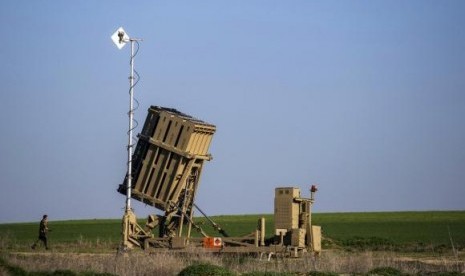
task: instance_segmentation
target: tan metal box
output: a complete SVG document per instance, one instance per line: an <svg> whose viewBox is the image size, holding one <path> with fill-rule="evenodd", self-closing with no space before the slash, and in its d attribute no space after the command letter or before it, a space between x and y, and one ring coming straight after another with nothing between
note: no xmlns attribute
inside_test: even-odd
<svg viewBox="0 0 465 276"><path fill-rule="evenodd" d="M182 249L186 247L186 238L184 237L172 237L171 240L171 248L174 249Z"/></svg>
<svg viewBox="0 0 465 276"><path fill-rule="evenodd" d="M291 232L291 246L302 247L302 248L305 247L306 230L304 229L298 228L300 229L292 229Z"/></svg>
<svg viewBox="0 0 465 276"><path fill-rule="evenodd" d="M321 226L312 226L312 248L314 252L321 252Z"/></svg>
<svg viewBox="0 0 465 276"><path fill-rule="evenodd" d="M170 204L177 204L183 196L188 195L186 206L190 204L196 191L204 162L210 160L211 156L208 151L213 135L216 130L215 126L200 120L174 109L155 106L150 106L146 119L133 155L132 172L133 170L132 192L131 197L162 210L166 210ZM121 194L126 194L126 178L118 190Z"/></svg>
<svg viewBox="0 0 465 276"><path fill-rule="evenodd" d="M291 229L298 228L299 224L299 203L294 202L294 198L300 197L300 189L291 187L281 187L275 189L275 210L274 214L275 224L275 229L285 229L289 230Z"/></svg>

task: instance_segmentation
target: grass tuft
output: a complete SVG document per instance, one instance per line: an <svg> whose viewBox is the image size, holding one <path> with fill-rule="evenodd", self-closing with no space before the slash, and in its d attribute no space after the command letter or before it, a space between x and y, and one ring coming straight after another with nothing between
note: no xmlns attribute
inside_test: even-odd
<svg viewBox="0 0 465 276"><path fill-rule="evenodd" d="M199 264L197 264L191 265L182 270L178 275L181 276L217 276L215 275L222 276L231 276L235 275L234 273L227 269L223 267L215 265L203 263Z"/></svg>
<svg viewBox="0 0 465 276"><path fill-rule="evenodd" d="M18 266L12 265L7 262L2 258L0 258L0 274L3 269L7 271L9 275L14 276L114 276L114 274L104 273L87 272L81 273L76 273L70 270L56 270L52 272L42 271L33 271L29 272L25 270Z"/></svg>
<svg viewBox="0 0 465 276"><path fill-rule="evenodd" d="M10 275L17 276L25 276L30 275L25 270L17 266L15 266L11 265L2 258L0 258L0 268L6 270Z"/></svg>
<svg viewBox="0 0 465 276"><path fill-rule="evenodd" d="M368 271L368 275L372 275L387 276L399 276L408 275L401 272L401 271L395 268L389 267L380 267L374 269L369 272Z"/></svg>
<svg viewBox="0 0 465 276"><path fill-rule="evenodd" d="M313 271L306 274L308 276L337 276L340 274L329 272L325 272Z"/></svg>
<svg viewBox="0 0 465 276"><path fill-rule="evenodd" d="M243 276L293 276L297 275L296 273L284 272L270 272L266 271L268 272L255 272L240 274Z"/></svg>

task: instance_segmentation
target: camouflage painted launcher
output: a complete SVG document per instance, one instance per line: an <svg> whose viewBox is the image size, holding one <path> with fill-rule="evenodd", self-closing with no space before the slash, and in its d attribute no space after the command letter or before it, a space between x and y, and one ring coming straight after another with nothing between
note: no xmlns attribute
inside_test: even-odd
<svg viewBox="0 0 465 276"><path fill-rule="evenodd" d="M132 166L133 176L131 197L152 206L165 212L165 216L157 224L161 225L159 237L181 235L183 219L191 220L194 200L204 162L212 158L208 151L216 127L174 109L155 106L151 106L148 110L148 114L133 155L133 162ZM119 192L126 195L126 178L124 183L118 187Z"/></svg>

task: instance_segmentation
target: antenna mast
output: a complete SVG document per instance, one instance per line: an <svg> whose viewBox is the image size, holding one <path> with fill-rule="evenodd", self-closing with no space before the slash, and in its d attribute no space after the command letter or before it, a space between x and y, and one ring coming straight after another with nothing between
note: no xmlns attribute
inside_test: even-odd
<svg viewBox="0 0 465 276"><path fill-rule="evenodd" d="M127 212L131 210L131 199L132 177L132 156L133 146L132 142L133 136L133 124L134 110L133 106L134 98L134 58L134 42L142 41L142 39L134 38L130 38L121 26L111 37L113 41L119 49L123 48L127 42L131 42L130 65L130 88L129 92L130 96L128 117L129 117L128 143L127 148L128 155L127 168L127 174L126 183L127 187L126 196L126 202L125 211Z"/></svg>

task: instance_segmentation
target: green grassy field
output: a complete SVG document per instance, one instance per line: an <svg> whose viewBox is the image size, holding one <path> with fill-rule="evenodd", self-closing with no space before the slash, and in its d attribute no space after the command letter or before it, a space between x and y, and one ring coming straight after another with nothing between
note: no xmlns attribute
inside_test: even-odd
<svg viewBox="0 0 465 276"><path fill-rule="evenodd" d="M408 243L445 244L450 244L450 237L457 244L465 245L465 211L450 211L448 212L392 212L368 213L323 214L315 217L314 221L320 224L325 228L324 233L329 237L339 240L347 239L355 236L362 237L377 237L391 240L395 243L402 244Z"/></svg>
<svg viewBox="0 0 465 276"><path fill-rule="evenodd" d="M419 246L451 247L451 238L455 248L465 248L465 210L440 212L390 212L368 213L321 213L313 215L313 223L322 226L323 235L327 240L324 246L364 246L383 245L411 247ZM118 218L108 220L91 220L49 221L49 228L53 230L49 236L50 244L80 244L84 243L103 244L107 246L117 245L120 240L121 222ZM0 248L14 247L19 248L26 248L36 239L38 231L38 223L28 223L0 224ZM211 218L223 227L230 236L240 236L251 233L256 227L258 218L262 216L266 218L266 228L267 236L271 236L273 229L273 215L236 215L234 216L217 216ZM204 218L199 218L195 220L200 223L206 232L213 236L219 236ZM193 230L194 236L198 234ZM139 223L144 224L143 219Z"/></svg>

